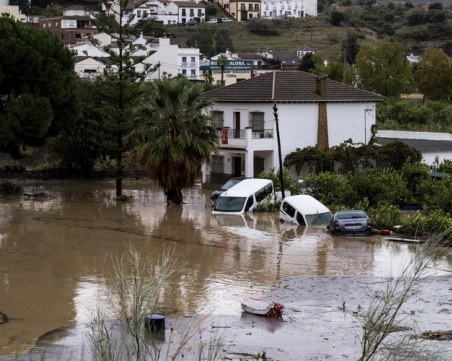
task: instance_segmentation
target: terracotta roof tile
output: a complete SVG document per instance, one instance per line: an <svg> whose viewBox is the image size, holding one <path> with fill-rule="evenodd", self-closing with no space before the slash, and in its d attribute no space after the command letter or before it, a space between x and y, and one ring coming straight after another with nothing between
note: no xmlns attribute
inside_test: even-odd
<svg viewBox="0 0 452 361"><path fill-rule="evenodd" d="M316 93L316 75L300 71L278 71L265 74L221 88L212 90L204 93L202 97L218 102L240 102L238 103L261 102L266 103L275 101L282 102L293 102L297 103L308 102L373 102L385 100L382 96L338 82L326 78L326 95L323 97ZM275 85L273 90L273 81Z"/></svg>

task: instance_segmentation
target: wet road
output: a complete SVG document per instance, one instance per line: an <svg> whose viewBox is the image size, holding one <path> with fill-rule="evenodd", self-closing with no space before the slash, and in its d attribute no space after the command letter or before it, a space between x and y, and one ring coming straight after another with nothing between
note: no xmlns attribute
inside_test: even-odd
<svg viewBox="0 0 452 361"><path fill-rule="evenodd" d="M81 324L89 320L94 306L104 293L106 283L111 273L111 258L122 254L130 243L142 253L157 258L164 249L172 249L181 269L166 283L159 310L169 315L206 314L233 316L241 313L239 299L266 291L288 276L382 276L397 273L397 269L407 261L415 246L388 242L376 236L360 238L331 237L322 229L308 229L280 224L276 214L255 214L245 217L214 217L211 213L209 191L201 189L199 185L184 193L186 203L181 207L167 207L163 194L152 182L130 182L125 184L125 194L131 197L131 202L115 203L114 182L45 182L26 184L26 192L31 193L39 186L49 197L45 199L20 198L1 200L0 219L0 310L9 316L10 321L0 326L0 355L10 355L24 352L34 345L39 336L59 327ZM436 261L435 269L452 270L452 254L445 251Z"/></svg>

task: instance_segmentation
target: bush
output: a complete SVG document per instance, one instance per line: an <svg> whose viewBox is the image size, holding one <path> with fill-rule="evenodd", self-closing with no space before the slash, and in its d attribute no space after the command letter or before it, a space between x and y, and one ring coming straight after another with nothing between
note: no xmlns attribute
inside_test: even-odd
<svg viewBox="0 0 452 361"><path fill-rule="evenodd" d="M341 22L345 21L345 17L344 13L341 12L336 10L333 10L330 15L330 17L329 21L331 25L336 26L340 26L341 24Z"/></svg>
<svg viewBox="0 0 452 361"><path fill-rule="evenodd" d="M377 205L377 208L373 208L366 210L373 223L373 226L379 229L392 229L395 225L399 225L401 222L401 212L398 207L387 203L382 202Z"/></svg>
<svg viewBox="0 0 452 361"><path fill-rule="evenodd" d="M249 32L259 35L264 36L278 36L279 32L275 29L271 27L270 26L267 21L261 20L252 20L247 22L247 28Z"/></svg>
<svg viewBox="0 0 452 361"><path fill-rule="evenodd" d="M422 209L426 211L431 211L440 210L446 213L452 212L452 176L448 176L450 177L445 177L439 180L435 179L428 179L423 181L418 185L417 190L420 200Z"/></svg>
<svg viewBox="0 0 452 361"><path fill-rule="evenodd" d="M397 205L397 206L406 201L409 196L405 182L400 172L398 172L392 169L385 169L381 170L374 170L363 172L349 174L347 178L351 188L355 194L351 200L352 204L359 202L359 200L368 197L370 207L375 207L381 202Z"/></svg>
<svg viewBox="0 0 452 361"><path fill-rule="evenodd" d="M435 234L439 234L446 231L452 227L452 218L447 214L439 210L437 210L429 214L425 214L418 212L412 216L406 218L400 231L405 235L422 239L426 239ZM443 245L452 246L452 238L450 232L441 242Z"/></svg>
<svg viewBox="0 0 452 361"><path fill-rule="evenodd" d="M18 194L22 193L23 189L19 186L9 181L4 181L0 183L0 195L11 195Z"/></svg>
<svg viewBox="0 0 452 361"><path fill-rule="evenodd" d="M218 13L218 9L216 5L212 4L208 4L205 9L205 14L210 17L215 17L217 14Z"/></svg>
<svg viewBox="0 0 452 361"><path fill-rule="evenodd" d="M306 193L312 196L327 205L339 204L348 206L350 197L353 192L346 178L343 176L328 172L324 172L317 174L310 174L304 178L304 184L306 189Z"/></svg>

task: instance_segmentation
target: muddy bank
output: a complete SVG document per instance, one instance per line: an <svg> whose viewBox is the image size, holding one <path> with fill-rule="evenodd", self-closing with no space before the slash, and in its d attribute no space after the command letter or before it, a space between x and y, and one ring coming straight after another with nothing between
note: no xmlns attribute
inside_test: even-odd
<svg viewBox="0 0 452 361"><path fill-rule="evenodd" d="M374 277L307 276L286 279L268 293L259 296L263 299L276 301L285 304L285 312L282 319L273 319L241 312L240 300L238 300L233 315L217 316L192 315L179 318L167 314L166 329L157 339L165 353L169 346L169 354L174 353L174 347L188 327L204 320L201 331L195 333L191 347L184 352L184 359L192 360L200 341L206 343L213 337L222 336L227 360L251 360L264 353L268 360L288 361L311 360L356 360L360 355L360 339L362 328L357 316L365 312L371 299L385 284L386 280ZM404 305L401 314L405 328L401 331L392 333L390 337L415 336L428 331L445 331L452 330L452 273L436 276L430 276L424 280L418 294ZM85 335L87 325L81 325L68 329L58 331L41 338L38 346L29 354L21 356L1 357L0 361L29 360L38 359L45 349L46 360L80 359L88 360ZM419 340L419 344L429 350L442 351L445 359L452 359L452 341Z"/></svg>

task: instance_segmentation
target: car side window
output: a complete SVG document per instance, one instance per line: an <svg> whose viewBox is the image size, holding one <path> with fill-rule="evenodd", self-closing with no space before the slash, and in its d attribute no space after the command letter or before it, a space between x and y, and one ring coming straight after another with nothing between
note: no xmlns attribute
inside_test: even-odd
<svg viewBox="0 0 452 361"><path fill-rule="evenodd" d="M282 207L284 212L290 216L291 217L293 217L295 214L295 208L291 206L291 205L286 202L284 202Z"/></svg>
<svg viewBox="0 0 452 361"><path fill-rule="evenodd" d="M266 198L266 194L265 189L263 189L259 190L259 191L255 193L257 203L258 202L259 202L265 199Z"/></svg>
<svg viewBox="0 0 452 361"><path fill-rule="evenodd" d="M245 212L248 212L252 206L253 204L253 196L250 196L247 201L245 208Z"/></svg>

